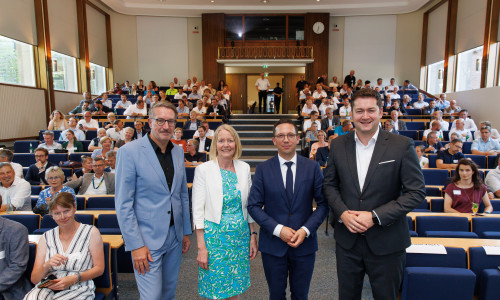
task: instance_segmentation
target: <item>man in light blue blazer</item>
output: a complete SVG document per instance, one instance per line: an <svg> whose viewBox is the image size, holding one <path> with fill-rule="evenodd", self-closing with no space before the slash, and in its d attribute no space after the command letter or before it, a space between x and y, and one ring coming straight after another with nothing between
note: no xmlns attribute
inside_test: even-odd
<svg viewBox="0 0 500 300"><path fill-rule="evenodd" d="M149 111L149 124L152 131L145 137L126 144L118 150L116 166L116 213L125 244L125 250L131 251L135 275L141 299L174 299L181 259L181 253L185 253L189 249L190 241L188 235L192 234L183 149L170 141L174 131L177 115L175 107L168 103L156 103Z"/></svg>

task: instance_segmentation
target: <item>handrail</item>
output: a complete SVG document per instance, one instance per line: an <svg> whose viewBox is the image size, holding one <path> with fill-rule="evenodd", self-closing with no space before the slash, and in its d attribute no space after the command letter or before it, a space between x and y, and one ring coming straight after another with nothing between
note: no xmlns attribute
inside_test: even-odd
<svg viewBox="0 0 500 300"><path fill-rule="evenodd" d="M218 47L218 59L313 59L313 46L244 46L242 47Z"/></svg>
<svg viewBox="0 0 500 300"><path fill-rule="evenodd" d="M438 99L439 98L431 94L426 91L419 88L417 88L419 92L420 93L424 94L428 98Z"/></svg>

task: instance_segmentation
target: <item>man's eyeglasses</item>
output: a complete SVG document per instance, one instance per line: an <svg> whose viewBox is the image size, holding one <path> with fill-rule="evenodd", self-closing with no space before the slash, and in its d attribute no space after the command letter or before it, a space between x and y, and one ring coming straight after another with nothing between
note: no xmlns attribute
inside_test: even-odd
<svg viewBox="0 0 500 300"><path fill-rule="evenodd" d="M289 140L295 139L298 136L295 134L290 133L288 134L279 134L274 137L280 140L284 140L286 136Z"/></svg>
<svg viewBox="0 0 500 300"><path fill-rule="evenodd" d="M177 120L169 120L154 118L152 118L150 119L155 121L157 125L162 126L167 122L169 126L173 127L174 125L175 127L176 121Z"/></svg>

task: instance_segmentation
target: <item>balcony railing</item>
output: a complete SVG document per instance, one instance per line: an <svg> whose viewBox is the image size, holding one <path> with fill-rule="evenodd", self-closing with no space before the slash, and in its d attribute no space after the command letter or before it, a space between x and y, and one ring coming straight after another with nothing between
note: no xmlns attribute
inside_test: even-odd
<svg viewBox="0 0 500 300"><path fill-rule="evenodd" d="M218 59L313 59L313 46L246 46L244 47L218 47Z"/></svg>

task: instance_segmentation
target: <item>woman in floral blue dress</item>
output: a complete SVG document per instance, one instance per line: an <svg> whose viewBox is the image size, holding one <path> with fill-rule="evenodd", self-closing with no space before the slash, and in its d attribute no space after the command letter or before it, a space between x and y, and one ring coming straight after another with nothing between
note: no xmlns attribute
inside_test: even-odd
<svg viewBox="0 0 500 300"><path fill-rule="evenodd" d="M251 185L251 179L250 168L248 164L237 159L241 156L241 143L237 133L230 125L221 125L215 132L210 152L210 161L196 167L193 185L193 218L196 231L198 246L199 284L199 294L203 297L211 299L235 299L250 286L250 265L249 261L257 256L257 242L253 219L247 213L247 200Z"/></svg>

